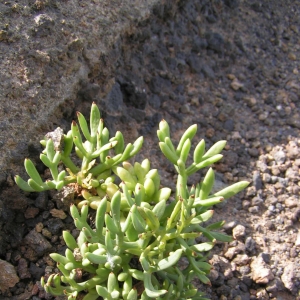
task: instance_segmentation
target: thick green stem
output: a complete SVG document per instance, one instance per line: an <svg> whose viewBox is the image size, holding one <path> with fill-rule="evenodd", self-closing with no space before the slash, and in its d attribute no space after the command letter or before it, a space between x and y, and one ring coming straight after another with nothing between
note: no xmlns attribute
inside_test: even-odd
<svg viewBox="0 0 300 300"><path fill-rule="evenodd" d="M69 169L70 169L71 172L75 174L79 171L79 168L74 164L69 156L65 157L66 156L62 156L61 159L65 166Z"/></svg>
<svg viewBox="0 0 300 300"><path fill-rule="evenodd" d="M57 165L52 165L52 167L50 167L50 171L52 176L55 181L57 181L58 173Z"/></svg>
<svg viewBox="0 0 300 300"><path fill-rule="evenodd" d="M185 174L178 174L176 190L176 200L178 201L180 197L184 199L186 199L188 198L187 183L187 175Z"/></svg>

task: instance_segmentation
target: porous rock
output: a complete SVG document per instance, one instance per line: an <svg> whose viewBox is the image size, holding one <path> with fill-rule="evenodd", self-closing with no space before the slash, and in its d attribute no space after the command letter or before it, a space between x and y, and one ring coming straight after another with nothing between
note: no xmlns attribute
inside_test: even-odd
<svg viewBox="0 0 300 300"><path fill-rule="evenodd" d="M139 1L135 0L114 1L106 0L100 2L81 0L76 5L71 1L38 1L32 6L28 1L22 0L16 5L7 1L1 7L2 23L8 27L0 31L0 100L0 140L3 144L1 149L0 170L14 169L20 173L24 158L29 156L28 141L38 144L43 135L56 123L56 118L64 118L64 111L75 107L75 103L68 99L76 99L78 95L83 101L91 101L107 95L111 87L110 79L116 66L115 62L121 50L116 44L121 35L133 29L134 24L148 18L155 4L162 1L156 0ZM89 89L89 76L96 73L104 80L107 85L104 89L103 94L99 96L100 86L95 89ZM93 92L86 92L82 95L78 92L88 90Z"/></svg>

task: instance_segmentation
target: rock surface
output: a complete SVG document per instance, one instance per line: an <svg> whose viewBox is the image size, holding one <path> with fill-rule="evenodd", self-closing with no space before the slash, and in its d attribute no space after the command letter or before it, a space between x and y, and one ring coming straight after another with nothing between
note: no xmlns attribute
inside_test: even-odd
<svg viewBox="0 0 300 300"><path fill-rule="evenodd" d="M7 290L9 288L15 286L15 284L19 282L19 278L16 273L14 266L7 262L3 260L0 260L0 271L1 269L0 276L0 290L3 292Z"/></svg>
<svg viewBox="0 0 300 300"><path fill-rule="evenodd" d="M252 274L252 279L258 284L266 284L273 280L274 278L274 276L270 268L266 263L263 258L264 257L259 256L259 257L253 259L250 266L251 266Z"/></svg>
<svg viewBox="0 0 300 300"><path fill-rule="evenodd" d="M22 165L23 158L31 155L30 143L37 145L41 137L57 125L64 118L62 108L67 105L69 110L76 109L73 100L77 98L77 93L81 94L83 99L90 102L100 97L102 87L88 83L90 77L96 75L100 78L104 78L106 82L103 88L110 85L116 65L115 60L119 52L120 35L131 31L133 27L148 17L153 7L160 0L150 0L142 1L134 0L114 1L110 0L94 1L58 1L54 0L30 1L21 0L16 2L6 1L1 1L0 7L1 17L0 44L0 146L1 151L0 164L0 170L15 169L18 165Z"/></svg>
<svg viewBox="0 0 300 300"><path fill-rule="evenodd" d="M92 98L100 107L106 124L112 132L121 129L127 142L131 142L140 135L144 135L145 141L143 149L136 159L150 158L152 167L160 170L162 184L174 188L174 170L157 149L156 129L160 120L165 119L169 122L174 142L190 124L198 124L197 140L204 138L208 149L217 140L228 140L222 161L214 166L216 173L215 192L239 180L251 180L252 184L245 191L215 207L213 223L224 219L227 223L223 230L230 235L234 234L236 239L229 243L217 243L209 257L215 267L210 274L212 287L197 282L197 286L212 300L299 299L300 281L300 239L299 230L300 204L299 200L300 134L299 34L300 22L298 17L299 5L297 0L277 1L184 0L179 2L167 1L162 5L155 6L149 16L117 40L108 56L98 58L102 69L95 65L96 71L90 74L88 79L75 86L75 97L55 111L52 127L60 127L68 131L71 119L76 118L75 108L88 117ZM25 194L17 191L11 175L0 173L0 225L0 256L18 269L19 264L25 278L1 295L4 300L27 296L28 291L40 299L49 299L40 286L40 275L56 272L56 268L48 253L53 252L64 253L65 246L61 239L61 230L69 230L75 237L79 235L68 214L69 203L61 203L61 195L55 195L52 191L41 194ZM49 242L53 248L48 247L38 255L23 239L33 230L40 234L36 238ZM46 40L43 36L56 25L54 18L48 14L52 19L42 17L36 20L43 30L36 30L36 39ZM28 149L32 159L38 162L39 148L37 143L22 143L26 150L14 159L23 161ZM189 178L189 185L197 183L204 177L202 173ZM36 165L46 179L49 173L41 164ZM46 126L41 128L39 138L49 131ZM64 191L72 202L72 191ZM116 67L112 73L107 72L112 68L111 60ZM52 215L53 209L60 210L60 214ZM25 218L25 211L30 212L30 218ZM26 278L28 269L32 279ZM28 281L34 282L34 286L29 286ZM68 216L64 219L62 211ZM47 14L46 8L41 14Z"/></svg>

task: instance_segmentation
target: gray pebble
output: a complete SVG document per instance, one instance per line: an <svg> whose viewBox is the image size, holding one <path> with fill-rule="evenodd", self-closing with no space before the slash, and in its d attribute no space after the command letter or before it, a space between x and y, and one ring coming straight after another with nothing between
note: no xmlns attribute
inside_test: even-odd
<svg viewBox="0 0 300 300"><path fill-rule="evenodd" d="M271 181L271 175L267 173L263 173L262 177L262 181L266 183L270 183Z"/></svg>
<svg viewBox="0 0 300 300"><path fill-rule="evenodd" d="M161 105L161 100L158 95L155 95L155 94L151 97L150 97L149 101L148 101L150 105L151 106L155 109L158 109Z"/></svg>
<svg viewBox="0 0 300 300"><path fill-rule="evenodd" d="M251 148L247 150L249 151L248 152L251 157L255 157L255 158L259 156L259 152L257 148Z"/></svg>
<svg viewBox="0 0 300 300"><path fill-rule="evenodd" d="M274 212L275 210L275 206L273 205L269 205L268 208L269 211Z"/></svg>
<svg viewBox="0 0 300 300"><path fill-rule="evenodd" d="M35 205L37 208L44 209L44 211L47 207L48 201L48 197L47 192L40 192L42 193L38 193L38 195L35 201Z"/></svg>
<svg viewBox="0 0 300 300"><path fill-rule="evenodd" d="M254 206L258 206L262 204L263 203L263 199L261 197L257 196L258 197L254 197L251 202L251 205Z"/></svg>
<svg viewBox="0 0 300 300"><path fill-rule="evenodd" d="M59 231L64 227L64 223L60 219L56 218L51 218L53 219L49 219L46 223L47 226L49 231L53 234L57 234L61 232Z"/></svg>
<svg viewBox="0 0 300 300"><path fill-rule="evenodd" d="M34 230L36 229L34 229L30 231L24 239L25 243L29 245L37 254L38 256L42 256L45 252L49 251L52 247L52 245L39 233Z"/></svg>
<svg viewBox="0 0 300 300"><path fill-rule="evenodd" d="M259 206L253 206L248 209L249 213L254 214L259 214L260 212Z"/></svg>
<svg viewBox="0 0 300 300"><path fill-rule="evenodd" d="M238 270L241 274L242 275L246 275L250 273L251 271L250 267L247 265L243 265L245 266L240 266Z"/></svg>
<svg viewBox="0 0 300 300"><path fill-rule="evenodd" d="M256 249L256 242L251 238L253 237L247 237L245 241L245 249L249 252L251 253L252 252Z"/></svg>
<svg viewBox="0 0 300 300"><path fill-rule="evenodd" d="M259 161L258 160L256 164L259 170L264 173L269 172L269 170L268 166L265 162Z"/></svg>
<svg viewBox="0 0 300 300"><path fill-rule="evenodd" d="M257 191L258 190L259 190L263 188L263 186L261 178L260 173L259 171L254 171L253 174L253 184Z"/></svg>
<svg viewBox="0 0 300 300"><path fill-rule="evenodd" d="M295 274L295 265L291 262L286 265L284 269L283 274L281 277L281 279L285 287L292 292L295 292L296 286L294 282Z"/></svg>
<svg viewBox="0 0 300 300"><path fill-rule="evenodd" d="M276 161L277 164L284 164L286 159L286 156L285 152L281 150L282 151L277 151L273 156L275 161Z"/></svg>

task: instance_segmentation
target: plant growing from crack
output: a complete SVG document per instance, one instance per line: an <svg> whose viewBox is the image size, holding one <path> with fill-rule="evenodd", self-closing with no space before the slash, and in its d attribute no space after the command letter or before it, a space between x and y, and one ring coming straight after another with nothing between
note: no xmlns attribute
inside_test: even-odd
<svg viewBox="0 0 300 300"><path fill-rule="evenodd" d="M53 295L67 295L68 299L76 299L80 294L86 300L102 298L107 300L116 299L132 300L137 299L205 299L204 294L191 283L196 276L205 284L211 284L207 276L212 266L206 262L209 252L217 241L227 242L231 241L231 237L217 231L223 226L225 221L204 225L214 215L211 207L238 193L249 184L245 181L236 183L216 193L212 193L215 177L211 167L201 182L188 189L187 178L202 168L208 167L222 158L221 152L225 146L225 141L217 142L206 152L204 139L200 141L193 151L193 162L187 167L187 161L197 129L196 125L189 127L182 136L177 147L171 142L169 124L164 120L160 122L157 133L161 151L174 166L178 174L175 199L171 200L171 189L160 185L160 177L157 169L150 169L150 162L147 158L143 162L131 164L127 161L141 149L143 141L142 137L125 147L123 136L120 131L110 139L108 129L104 127L98 107L93 102L90 117L90 127L82 114L77 113L79 126L73 121L70 131L62 138L64 143L57 146L53 138L41 141L45 148L40 157L43 163L50 169L53 179L44 182L30 159L25 159L25 168L30 177L27 182L17 175L14 181L24 190L29 192L63 188L71 184L77 184L79 200L69 208L75 224L80 231L77 241L68 231L64 231L63 235L67 248L64 256L56 253L49 254L56 263L61 274L52 274L46 280L42 277L41 282L46 291ZM97 211L92 224L88 223L89 206ZM72 151L75 145L75 154L81 161L80 167L72 159ZM58 171L61 165L65 166L66 170ZM79 128L85 139L84 143Z"/></svg>

